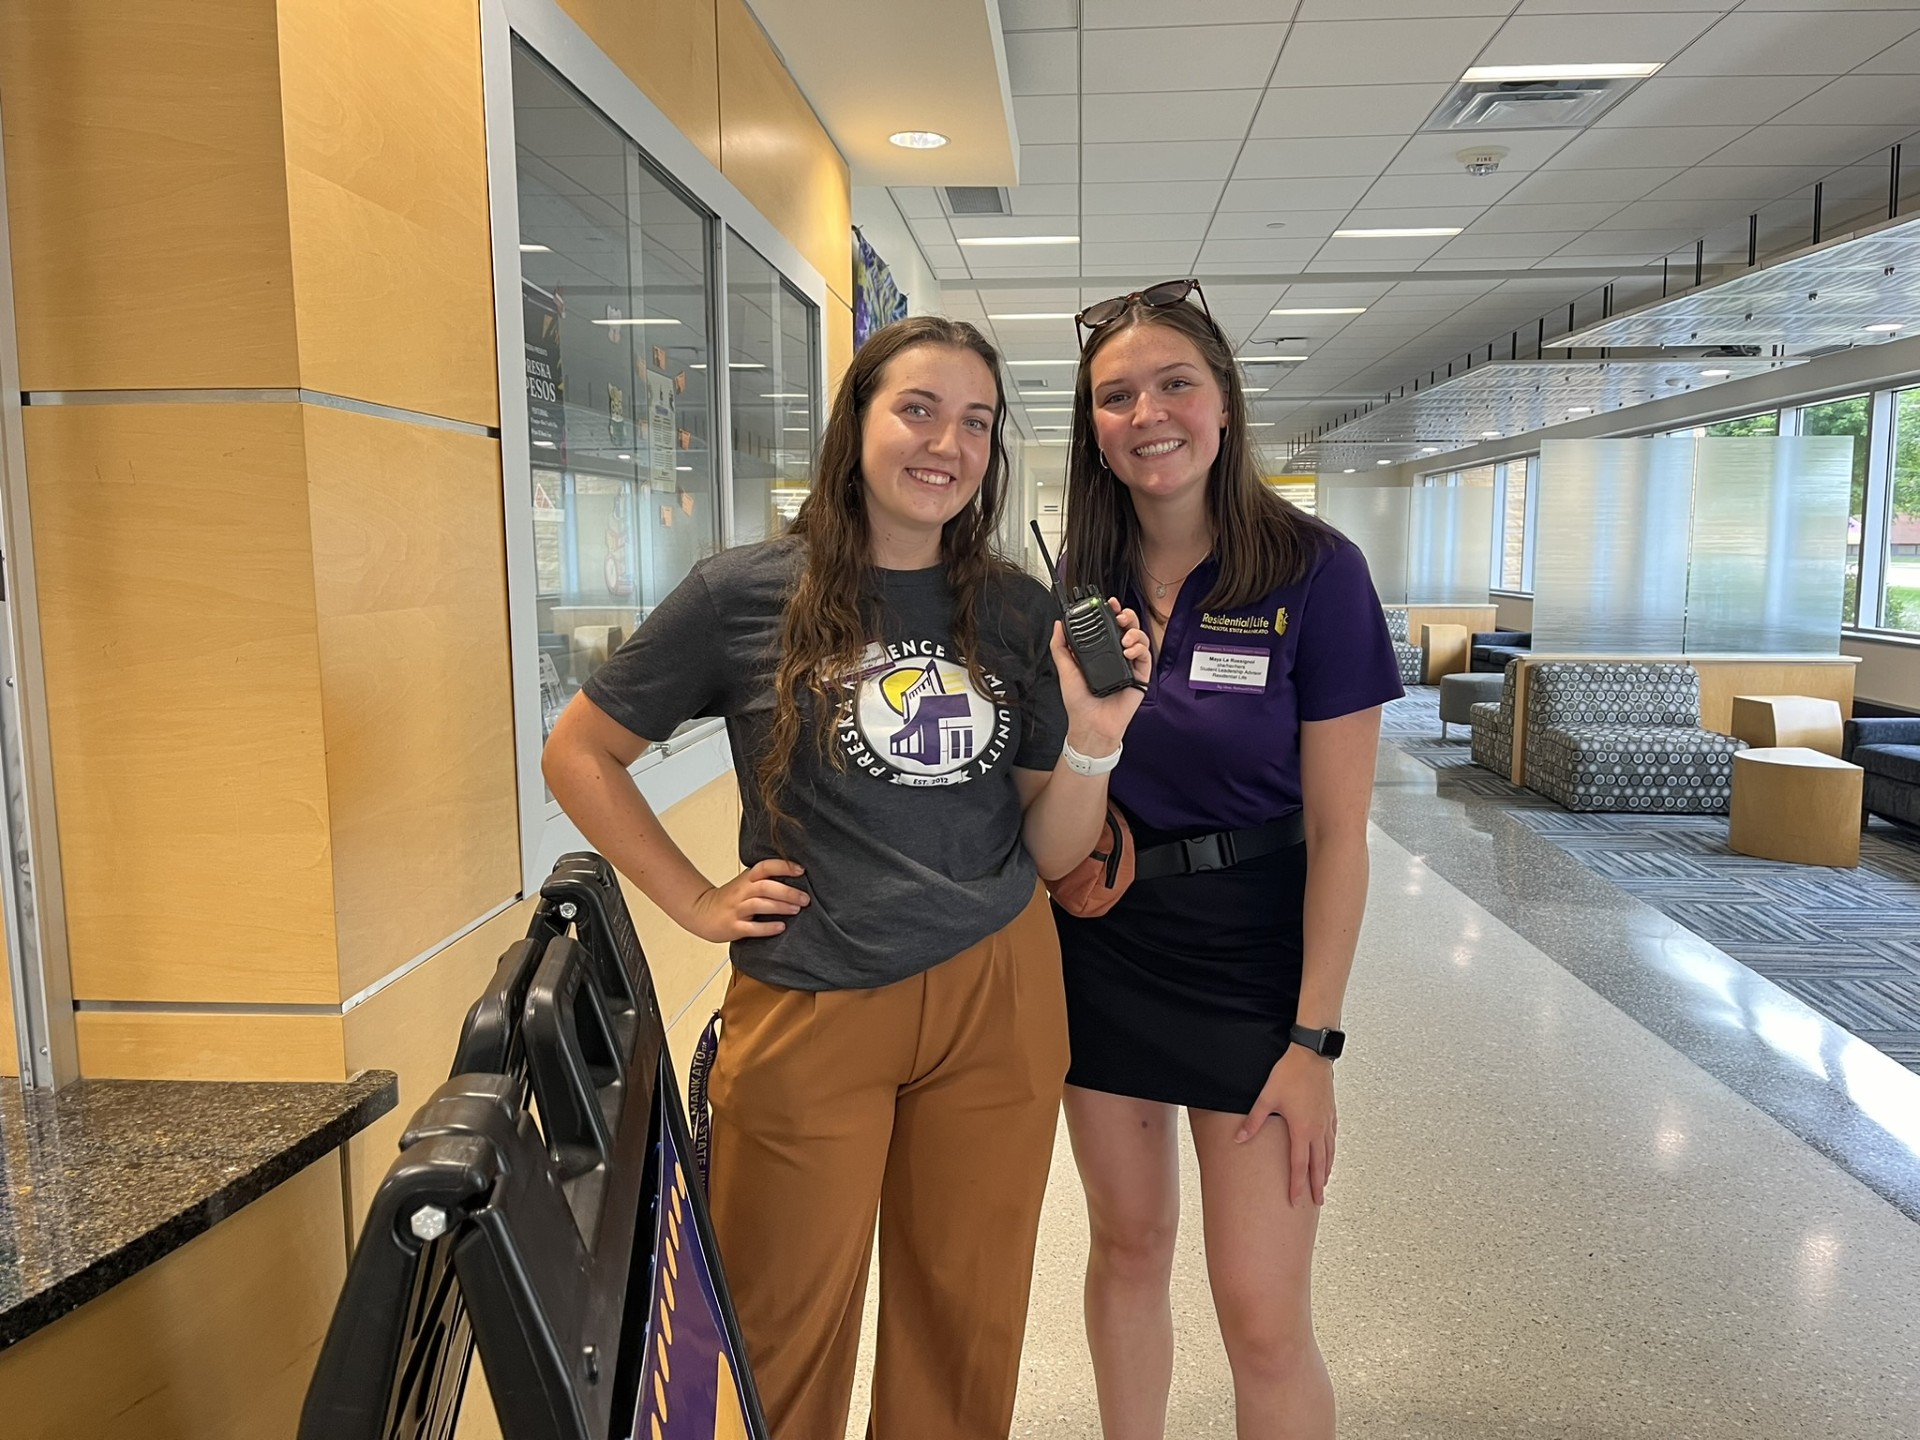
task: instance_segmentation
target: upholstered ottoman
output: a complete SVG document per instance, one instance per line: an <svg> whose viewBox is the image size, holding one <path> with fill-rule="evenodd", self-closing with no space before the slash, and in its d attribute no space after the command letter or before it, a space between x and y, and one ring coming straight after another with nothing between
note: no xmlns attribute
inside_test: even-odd
<svg viewBox="0 0 1920 1440"><path fill-rule="evenodd" d="M1594 724L1574 731L1555 726L1529 725L1527 741L1527 782L1530 788L1572 811L1690 813L1726 813L1731 795L1733 755L1744 748L1744 742L1713 732L1672 725Z"/></svg>
<svg viewBox="0 0 1920 1440"><path fill-rule="evenodd" d="M1472 725L1472 710L1478 704L1491 703L1497 706L1505 677L1495 674L1454 673L1443 676L1439 683L1439 716L1442 727L1442 739L1447 738L1447 727L1451 724Z"/></svg>

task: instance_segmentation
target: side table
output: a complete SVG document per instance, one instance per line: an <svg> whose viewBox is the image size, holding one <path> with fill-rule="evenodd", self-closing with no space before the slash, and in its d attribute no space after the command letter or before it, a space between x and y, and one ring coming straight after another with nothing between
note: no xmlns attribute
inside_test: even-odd
<svg viewBox="0 0 1920 1440"><path fill-rule="evenodd" d="M1859 865L1863 770L1859 767L1807 747L1769 747L1743 750L1734 755L1728 846L1739 853L1796 864L1849 868Z"/></svg>
<svg viewBox="0 0 1920 1440"><path fill-rule="evenodd" d="M1731 733L1756 748L1801 747L1812 749L1837 758L1842 752L1842 717L1839 705L1835 700L1798 695L1735 695L1732 700Z"/></svg>

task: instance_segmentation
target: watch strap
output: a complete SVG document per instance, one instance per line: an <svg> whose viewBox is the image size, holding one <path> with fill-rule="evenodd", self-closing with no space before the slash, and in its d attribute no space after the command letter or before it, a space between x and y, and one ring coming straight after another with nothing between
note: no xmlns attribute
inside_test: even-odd
<svg viewBox="0 0 1920 1440"><path fill-rule="evenodd" d="M1344 1030L1328 1028L1313 1028L1295 1022L1290 1028L1289 1041L1329 1060L1336 1059L1343 1053L1346 1037Z"/></svg>

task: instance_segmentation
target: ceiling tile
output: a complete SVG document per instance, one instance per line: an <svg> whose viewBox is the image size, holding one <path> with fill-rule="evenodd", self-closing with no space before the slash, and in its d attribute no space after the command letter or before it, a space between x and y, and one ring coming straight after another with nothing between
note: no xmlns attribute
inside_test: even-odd
<svg viewBox="0 0 1920 1440"><path fill-rule="evenodd" d="M909 218L935 218L943 216L944 212L936 191L930 187L892 187L889 192L903 215Z"/></svg>
<svg viewBox="0 0 1920 1440"><path fill-rule="evenodd" d="M1618 202L1605 201L1526 205L1507 200L1493 207L1469 228L1471 233L1490 233L1544 231L1559 229L1586 229L1596 226L1619 208Z"/></svg>
<svg viewBox="0 0 1920 1440"><path fill-rule="evenodd" d="M1380 239L1344 239L1336 237L1328 240L1315 259L1322 260L1352 259L1356 261L1423 259L1431 255L1447 242L1446 237L1404 237Z"/></svg>
<svg viewBox="0 0 1920 1440"><path fill-rule="evenodd" d="M1233 175L1237 179L1367 176L1377 175L1391 160L1403 142L1398 136L1297 139L1259 139L1246 141Z"/></svg>
<svg viewBox="0 0 1920 1440"><path fill-rule="evenodd" d="M1073 29L1077 22L1080 0L997 0L1003 33L1049 29Z"/></svg>
<svg viewBox="0 0 1920 1440"><path fill-rule="evenodd" d="M1199 252L1201 262L1234 267L1241 272L1290 271L1313 259L1324 242L1319 237L1301 239L1209 239Z"/></svg>
<svg viewBox="0 0 1920 1440"><path fill-rule="evenodd" d="M1208 213L1189 213L1140 214L1086 217L1079 226L1083 242L1150 241L1177 240L1186 241L1197 247L1203 236L1208 233Z"/></svg>
<svg viewBox="0 0 1920 1440"><path fill-rule="evenodd" d="M1079 147L1071 144L1036 145L1022 144L1020 156L1020 176L1023 184L1073 184L1079 180Z"/></svg>
<svg viewBox="0 0 1920 1440"><path fill-rule="evenodd" d="M1351 211L1340 228L1414 228L1454 226L1463 229L1483 214L1485 206L1425 207L1406 209L1377 206L1369 201Z"/></svg>
<svg viewBox="0 0 1920 1440"><path fill-rule="evenodd" d="M1646 199L1629 204L1594 228L1602 230L1687 229L1701 235L1716 227L1742 218L1738 202L1704 200Z"/></svg>
<svg viewBox="0 0 1920 1440"><path fill-rule="evenodd" d="M1358 273L1373 271L1382 272L1399 272L1407 269L1411 261L1407 258L1366 260L1350 259L1343 257L1328 259L1316 259L1305 268L1310 272L1335 272Z"/></svg>
<svg viewBox="0 0 1920 1440"><path fill-rule="evenodd" d="M1011 93L1015 96L1075 94L1078 89L1078 35L1071 30L1062 32L1017 33L1004 36Z"/></svg>
<svg viewBox="0 0 1920 1440"><path fill-rule="evenodd" d="M1214 240L1270 238L1274 239L1325 238L1344 223L1349 210L1344 209L1224 212L1214 216L1206 237Z"/></svg>
<svg viewBox="0 0 1920 1440"><path fill-rule="evenodd" d="M1090 183L1081 187L1081 211L1086 214L1130 214L1134 213L1211 211L1220 199L1223 186L1217 181L1175 181L1168 182Z"/></svg>
<svg viewBox="0 0 1920 1440"><path fill-rule="evenodd" d="M1656 260L1684 245L1690 245L1690 237L1682 230L1669 228L1646 230L1598 230L1579 237L1557 252L1562 257L1588 256L1631 257L1646 260Z"/></svg>
<svg viewBox="0 0 1920 1440"><path fill-rule="evenodd" d="M1013 102L1016 127L1020 143L1027 144L1076 143L1080 140L1078 98L1073 94L1017 96Z"/></svg>
<svg viewBox="0 0 1920 1440"><path fill-rule="evenodd" d="M1263 180L1237 179L1230 181L1220 201L1221 211L1274 211L1283 214L1290 209L1313 210L1350 207L1364 195L1373 181L1371 176Z"/></svg>
<svg viewBox="0 0 1920 1440"><path fill-rule="evenodd" d="M1182 26L1222 25L1271 21L1285 18L1292 5L1271 0L1181 0L1179 19ZM1162 0L1080 0L1082 7L1082 23L1086 29L1166 27L1169 21L1168 5Z"/></svg>
<svg viewBox="0 0 1920 1440"><path fill-rule="evenodd" d="M1471 181L1486 177L1466 177L1464 164L1458 157L1463 149L1501 148L1508 152L1499 162L1498 174L1523 173L1541 167L1568 145L1577 136L1577 131L1557 129L1522 131L1482 131L1464 135L1457 133L1412 134L1387 170L1387 175L1414 174L1439 174L1463 176Z"/></svg>
<svg viewBox="0 0 1920 1440"><path fill-rule="evenodd" d="M1088 31L1081 38L1086 94L1264 88L1288 26L1269 24Z"/></svg>
<svg viewBox="0 0 1920 1440"><path fill-rule="evenodd" d="M1732 77L1704 76L1674 77L1656 76L1646 80L1596 122L1596 128L1701 125L1705 124L1748 125L1763 124L1825 84L1827 78L1819 75L1749 76Z"/></svg>
<svg viewBox="0 0 1920 1440"><path fill-rule="evenodd" d="M1854 75L1836 79L1820 91L1775 117L1775 123L1794 125L1864 125L1920 123L1920 87L1913 84L1910 77L1891 75Z"/></svg>
<svg viewBox="0 0 1920 1440"><path fill-rule="evenodd" d="M1881 74L1920 75L1920 35L1915 35L1887 49L1860 67L1862 74Z"/></svg>
<svg viewBox="0 0 1920 1440"><path fill-rule="evenodd" d="M1512 9L1511 0L1303 0L1295 19L1299 21L1402 19L1440 17L1488 16L1505 17Z"/></svg>
<svg viewBox="0 0 1920 1440"><path fill-rule="evenodd" d="M1412 208L1425 206L1468 207L1479 209L1500 202L1526 179L1525 172L1503 173L1485 177L1472 177L1458 170L1450 174L1383 175L1367 190L1362 203L1372 207Z"/></svg>
<svg viewBox="0 0 1920 1440"><path fill-rule="evenodd" d="M1748 132L1745 126L1698 126L1694 127L1627 127L1589 130L1563 149L1552 163L1555 170L1622 169L1655 165L1688 166L1697 164Z"/></svg>
<svg viewBox="0 0 1920 1440"><path fill-rule="evenodd" d="M1409 134L1419 127L1451 87L1445 83L1430 82L1417 84L1350 86L1306 86L1269 90L1249 133L1256 138L1297 138L1362 135Z"/></svg>
<svg viewBox="0 0 1920 1440"><path fill-rule="evenodd" d="M1724 13L1734 8L1739 0L1632 0L1633 10L1648 12L1674 12L1687 11ZM1572 14L1594 13L1596 5L1604 5L1608 0L1524 0L1517 13L1521 15Z"/></svg>
<svg viewBox="0 0 1920 1440"><path fill-rule="evenodd" d="M1712 156L1713 165L1797 165L1838 167L1895 144L1910 134L1911 126L1786 125L1777 123L1756 128Z"/></svg>
<svg viewBox="0 0 1920 1440"><path fill-rule="evenodd" d="M1082 175L1087 182L1168 181L1187 179L1226 179L1242 146L1238 140L1199 141L1139 142L1128 144L1085 144L1081 150Z"/></svg>
<svg viewBox="0 0 1920 1440"><path fill-rule="evenodd" d="M1569 169L1538 172L1524 180L1509 196L1509 204L1617 201L1624 202L1637 199L1681 173L1682 166L1625 168L1581 172Z"/></svg>
<svg viewBox="0 0 1920 1440"><path fill-rule="evenodd" d="M1464 258L1538 258L1553 253L1583 233L1579 231L1558 231L1554 232L1493 232L1459 236L1450 241L1434 256L1436 260L1450 260Z"/></svg>
<svg viewBox="0 0 1920 1440"><path fill-rule="evenodd" d="M1647 192L1648 199L1767 201L1792 193L1821 179L1827 172L1827 167L1796 167L1722 166L1712 164L1692 168Z"/></svg>
<svg viewBox="0 0 1920 1440"><path fill-rule="evenodd" d="M1594 14L1522 15L1508 21L1472 62L1478 65L1517 65L1592 60L1641 62L1668 61L1714 22L1711 12L1630 12L1625 5L1598 5Z"/></svg>
<svg viewBox="0 0 1920 1440"><path fill-rule="evenodd" d="M1464 18L1407 18L1299 23L1293 26L1272 83L1279 86L1364 85L1456 80L1502 23L1496 16Z"/></svg>
<svg viewBox="0 0 1920 1440"><path fill-rule="evenodd" d="M1667 67L1668 75L1722 75L1843 74L1920 29L1920 13L1909 7L1894 11L1763 12L1743 9L1725 17Z"/></svg>
<svg viewBox="0 0 1920 1440"><path fill-rule="evenodd" d="M1078 213L1080 188L1077 184L1023 184L1008 191L1013 214L1025 216L1057 215L1072 216Z"/></svg>
<svg viewBox="0 0 1920 1440"><path fill-rule="evenodd" d="M1081 247L1084 265L1089 268L1098 265L1131 265L1147 271L1183 272L1191 263L1199 247L1198 241L1126 241L1114 242L1084 243Z"/></svg>
<svg viewBox="0 0 1920 1440"><path fill-rule="evenodd" d="M950 219L953 236L959 239L995 237L1029 236L1037 233L1058 234L1075 234L1074 222L1067 224L1065 228L1040 232L1028 218L1015 216L961 216ZM1021 248L1017 258L1046 249L1059 249L1064 247L1041 247ZM944 237L934 243L954 243ZM912 222L918 225L926 222Z"/></svg>
<svg viewBox="0 0 1920 1440"><path fill-rule="evenodd" d="M1237 142L1245 137L1262 92L1257 89L1116 94L1088 94L1084 101L1084 138L1089 142L1154 142L1231 139Z"/></svg>

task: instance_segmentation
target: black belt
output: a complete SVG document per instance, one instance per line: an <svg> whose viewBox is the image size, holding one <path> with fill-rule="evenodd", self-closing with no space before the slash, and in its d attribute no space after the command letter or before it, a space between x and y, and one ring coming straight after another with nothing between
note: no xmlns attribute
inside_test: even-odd
<svg viewBox="0 0 1920 1440"><path fill-rule="evenodd" d="M1253 828L1217 832L1138 849L1135 862L1135 880L1142 880L1232 868L1239 863L1301 844L1306 839L1303 812L1297 812Z"/></svg>

